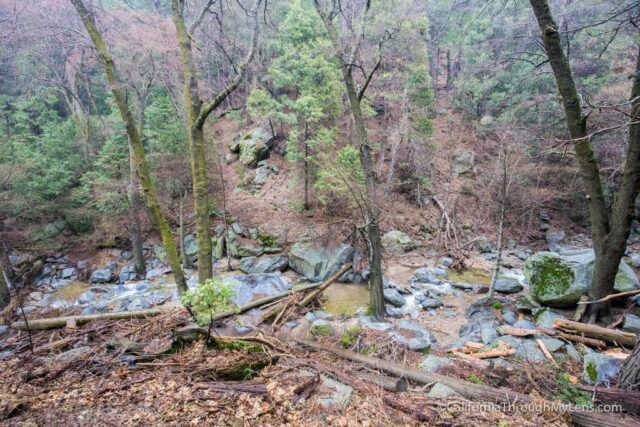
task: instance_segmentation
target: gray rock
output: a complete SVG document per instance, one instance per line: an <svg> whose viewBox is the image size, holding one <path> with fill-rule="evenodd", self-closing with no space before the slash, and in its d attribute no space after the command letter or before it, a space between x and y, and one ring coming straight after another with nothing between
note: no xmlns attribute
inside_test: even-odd
<svg viewBox="0 0 640 427"><path fill-rule="evenodd" d="M389 304L385 304L385 311L387 315L391 317L398 318L402 317L404 313L402 309L397 307L395 307Z"/></svg>
<svg viewBox="0 0 640 427"><path fill-rule="evenodd" d="M398 321L393 331L390 332L391 338L398 343L405 346L411 350L418 351L429 349L436 340L425 328L417 324L404 319L403 320Z"/></svg>
<svg viewBox="0 0 640 427"><path fill-rule="evenodd" d="M288 329L292 329L296 328L299 324L299 321L297 320L292 320L285 323L285 324Z"/></svg>
<svg viewBox="0 0 640 427"><path fill-rule="evenodd" d="M184 251L187 258L193 261L197 258L198 248L197 240L195 235L191 234L187 234L184 238Z"/></svg>
<svg viewBox="0 0 640 427"><path fill-rule="evenodd" d="M566 317L549 309L545 309L536 315L536 324L541 327L548 328L553 328L553 321L556 319L566 319Z"/></svg>
<svg viewBox="0 0 640 427"><path fill-rule="evenodd" d="M250 326L240 325L235 325L234 328L235 333L239 335L244 335L251 332L254 328Z"/></svg>
<svg viewBox="0 0 640 427"><path fill-rule="evenodd" d="M346 409L353 393L353 388L336 381L325 376L321 376L320 389L327 391L318 397L318 399L321 406L325 408L338 408L342 410Z"/></svg>
<svg viewBox="0 0 640 427"><path fill-rule="evenodd" d="M261 256L264 252L264 248L258 244L248 243L244 243L237 246L237 257L256 257Z"/></svg>
<svg viewBox="0 0 640 427"><path fill-rule="evenodd" d="M154 278L159 277L170 272L170 269L166 267L162 267L158 268L154 268L146 271L145 279L150 279Z"/></svg>
<svg viewBox="0 0 640 427"><path fill-rule="evenodd" d="M563 251L559 254L548 252L540 252L527 259L524 265L524 273L530 285L531 294L534 299L542 304L559 307L566 307L575 305L583 295L587 294L592 285L593 277L593 267L595 259L593 250ZM640 283L632 269L622 260L616 276L614 290L621 292L640 288Z"/></svg>
<svg viewBox="0 0 640 427"><path fill-rule="evenodd" d="M273 140L270 131L265 127L261 127L252 130L244 134L238 135L234 138L234 142L230 148L234 152L239 152L239 159L245 166L254 167L258 166L259 162L265 159L269 156L269 147Z"/></svg>
<svg viewBox="0 0 640 427"><path fill-rule="evenodd" d="M231 226L231 230L237 235L244 236L246 233L246 228L241 224L237 222L233 222Z"/></svg>
<svg viewBox="0 0 640 427"><path fill-rule="evenodd" d="M516 293L522 291L523 287L517 279L509 277L500 277L496 280L495 287L495 291L506 294L511 294Z"/></svg>
<svg viewBox="0 0 640 427"><path fill-rule="evenodd" d="M325 280L337 272L342 265L352 260L354 251L352 246L344 244L334 248L314 245L310 243L296 243L292 247L288 254L290 267L299 274L311 281L317 282Z"/></svg>
<svg viewBox="0 0 640 427"><path fill-rule="evenodd" d="M270 169L267 167L260 167L255 170L255 175L252 181L253 186L258 187L258 188L263 186L267 181L270 173Z"/></svg>
<svg viewBox="0 0 640 427"><path fill-rule="evenodd" d="M541 341L550 352L555 352L561 349L564 345L564 341L554 338L546 337L543 337L539 338Z"/></svg>
<svg viewBox="0 0 640 427"><path fill-rule="evenodd" d="M0 336L4 334L9 330L8 326L4 325L0 325Z"/></svg>
<svg viewBox="0 0 640 427"><path fill-rule="evenodd" d="M140 297L136 298L132 299L134 300L128 301L125 305L125 311L132 311L143 310L151 308L152 304L151 303L148 299Z"/></svg>
<svg viewBox="0 0 640 427"><path fill-rule="evenodd" d="M442 367L454 366L454 362L448 358L432 355L427 355L423 361L419 366L420 369L427 372L434 373L438 371Z"/></svg>
<svg viewBox="0 0 640 427"><path fill-rule="evenodd" d="M498 337L494 323L490 322L481 323L481 327L480 331L483 344L488 345L494 342Z"/></svg>
<svg viewBox="0 0 640 427"><path fill-rule="evenodd" d="M482 253L488 253L492 251L492 243L484 236L479 236L475 242L475 244L476 248Z"/></svg>
<svg viewBox="0 0 640 427"><path fill-rule="evenodd" d="M152 246L152 251L155 257L163 263L166 264L167 262L167 255L165 250L164 247L157 245Z"/></svg>
<svg viewBox="0 0 640 427"><path fill-rule="evenodd" d="M526 319L516 321L513 325L513 327L517 328L526 329L535 329L537 328L536 324L531 321Z"/></svg>
<svg viewBox="0 0 640 427"><path fill-rule="evenodd" d="M383 332L390 331L393 327L392 323L384 322L380 322L374 321L368 316L362 316L358 318L359 323L363 329L370 329Z"/></svg>
<svg viewBox="0 0 640 427"><path fill-rule="evenodd" d="M445 399L451 396L457 396L458 394L451 388L439 382L437 382L431 389L427 394L428 397L440 399Z"/></svg>
<svg viewBox="0 0 640 427"><path fill-rule="evenodd" d="M507 309L503 309L502 311L502 315L503 319L507 324L512 325L516 323L518 321L516 313L511 310Z"/></svg>
<svg viewBox="0 0 640 427"><path fill-rule="evenodd" d="M126 250L121 252L120 258L121 260L126 261L131 260L133 257L133 253L130 251Z"/></svg>
<svg viewBox="0 0 640 427"><path fill-rule="evenodd" d="M640 334L640 317L637 316L632 314L626 314L624 318L623 329L638 334Z"/></svg>
<svg viewBox="0 0 640 427"><path fill-rule="evenodd" d="M77 268L80 269L84 269L88 268L90 263L89 260L81 260L77 262Z"/></svg>
<svg viewBox="0 0 640 427"><path fill-rule="evenodd" d="M111 281L112 279L113 273L111 269L105 268L106 269L102 269L94 270L92 273L90 277L90 282L93 283L107 283Z"/></svg>
<svg viewBox="0 0 640 427"><path fill-rule="evenodd" d="M63 269L61 274L61 278L66 279L70 278L73 276L77 273L76 269L72 267L68 267Z"/></svg>
<svg viewBox="0 0 640 427"><path fill-rule="evenodd" d="M616 383L618 377L623 364L624 364L624 359L595 352L584 354L583 363L583 378L585 382L592 385L597 384L603 384L607 386Z"/></svg>
<svg viewBox="0 0 640 427"><path fill-rule="evenodd" d="M631 265L636 268L640 268L640 253L636 252L629 254L629 256Z"/></svg>
<svg viewBox="0 0 640 427"><path fill-rule="evenodd" d="M77 298L77 302L80 304L87 304L92 303L95 299L95 293L90 290L83 293Z"/></svg>
<svg viewBox="0 0 640 427"><path fill-rule="evenodd" d="M442 306L443 302L438 298L432 297L428 297L421 302L421 305L423 309L434 309Z"/></svg>
<svg viewBox="0 0 640 427"><path fill-rule="evenodd" d="M234 304L240 306L262 297L272 296L286 291L291 288L291 284L279 273L273 273L253 274L229 276L222 278L223 282L234 285L235 291L235 295L232 300Z"/></svg>
<svg viewBox="0 0 640 427"><path fill-rule="evenodd" d="M554 231L550 230L546 232L545 237L546 241L550 246L553 245L558 245L564 240L565 236L565 232L561 230L557 231Z"/></svg>
<svg viewBox="0 0 640 427"><path fill-rule="evenodd" d="M397 230L393 230L388 232L383 235L381 239L381 243L384 249L388 252L392 254L401 254L409 251L414 249L415 247L410 237L405 233L401 231Z"/></svg>
<svg viewBox="0 0 640 427"><path fill-rule="evenodd" d="M71 361L79 358L90 353L92 349L88 346L81 346L58 354L52 357L55 361Z"/></svg>
<svg viewBox="0 0 640 427"><path fill-rule="evenodd" d="M401 307L406 303L405 298L401 295L397 289L391 288L386 288L383 292L384 300L390 303L396 307Z"/></svg>
<svg viewBox="0 0 640 427"><path fill-rule="evenodd" d="M420 268L415 271L414 276L416 281L423 283L431 283L438 284L442 283L435 271L431 268Z"/></svg>
<svg viewBox="0 0 640 427"><path fill-rule="evenodd" d="M136 273L134 265L131 263L127 263L121 270L119 274L119 279L117 280L121 283L123 283L127 281L134 280L136 277Z"/></svg>
<svg viewBox="0 0 640 427"><path fill-rule="evenodd" d="M503 336L498 338L498 341L502 341L506 343L510 346L515 349L516 353L515 354L517 358L534 363L539 363L544 362L546 358L535 342L531 340L518 338L511 336Z"/></svg>
<svg viewBox="0 0 640 427"><path fill-rule="evenodd" d="M315 319L311 324L309 330L309 334L316 336L329 336L333 335L334 331L333 326L331 322L324 319Z"/></svg>
<svg viewBox="0 0 640 427"><path fill-rule="evenodd" d="M288 260L287 256L273 256L267 255L259 258L253 257L246 257L241 259L240 264L240 269L247 274L258 273L268 273L278 271L284 271L288 266Z"/></svg>
<svg viewBox="0 0 640 427"><path fill-rule="evenodd" d="M454 261L451 257L441 257L439 261L440 264L446 267L450 267L453 265Z"/></svg>

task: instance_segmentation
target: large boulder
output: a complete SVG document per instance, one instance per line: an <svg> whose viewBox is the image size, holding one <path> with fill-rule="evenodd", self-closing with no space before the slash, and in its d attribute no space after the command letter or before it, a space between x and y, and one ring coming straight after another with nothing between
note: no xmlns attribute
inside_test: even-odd
<svg viewBox="0 0 640 427"><path fill-rule="evenodd" d="M271 256L267 255L259 258L255 257L246 257L241 259L240 264L240 269L247 274L256 273L268 273L278 271L284 271L288 266L288 260L287 256Z"/></svg>
<svg viewBox="0 0 640 427"><path fill-rule="evenodd" d="M588 384L603 384L607 386L615 384L624 363L624 359L615 356L603 354L595 352L585 354L583 361L583 379Z"/></svg>
<svg viewBox="0 0 640 427"><path fill-rule="evenodd" d="M455 152L452 160L452 168L454 173L460 175L464 174L468 172L472 171L475 163L475 153L471 150L460 150Z"/></svg>
<svg viewBox="0 0 640 427"><path fill-rule="evenodd" d="M399 344L404 346L413 351L420 351L429 349L436 340L428 331L418 324L402 319L396 323L395 329L390 332L390 337Z"/></svg>
<svg viewBox="0 0 640 427"><path fill-rule="evenodd" d="M510 277L500 277L496 279L495 287L495 291L501 293L510 294L519 292L524 288L517 279Z"/></svg>
<svg viewBox="0 0 640 427"><path fill-rule="evenodd" d="M385 288L383 294L384 300L396 307L401 307L406 303L405 298L401 295L397 289L391 288Z"/></svg>
<svg viewBox="0 0 640 427"><path fill-rule="evenodd" d="M95 270L93 271L90 277L90 282L93 283L106 283L112 281L113 271L107 268L103 268L105 269L101 269Z"/></svg>
<svg viewBox="0 0 640 427"><path fill-rule="evenodd" d="M277 295L290 289L292 285L279 273L250 274L229 276L222 278L223 282L228 283L233 285L235 289L235 295L231 301L236 305L241 306L260 298Z"/></svg>
<svg viewBox="0 0 640 427"><path fill-rule="evenodd" d="M401 231L397 230L393 230L388 232L382 236L381 243L384 249L388 252L392 254L401 254L408 251L413 250L415 246L412 241L410 237L405 233Z"/></svg>
<svg viewBox="0 0 640 427"><path fill-rule="evenodd" d="M239 134L234 138L234 142L231 146L231 151L239 153L239 159L245 166L256 167L260 161L266 159L269 154L269 149L273 139L270 132L267 128L261 127L252 130L244 134Z"/></svg>
<svg viewBox="0 0 640 427"><path fill-rule="evenodd" d="M302 243L300 242L293 245L288 254L290 267L299 274L311 281L317 282L325 280L337 272L342 265L352 260L354 251L352 246L345 244L335 247L320 246L310 243Z"/></svg>
<svg viewBox="0 0 640 427"><path fill-rule="evenodd" d="M583 295L587 294L593 283L593 273L595 257L593 249L582 250L564 251L559 254L548 252L539 252L528 258L524 265L524 273L530 285L531 295L533 299L543 304L556 307L568 307L576 304ZM614 289L619 292L632 290L640 288L640 283L632 269L622 260L615 281Z"/></svg>
<svg viewBox="0 0 640 427"><path fill-rule="evenodd" d="M167 255L166 251L163 246L155 245L152 247L152 251L156 258L162 262L162 263L167 264Z"/></svg>
<svg viewBox="0 0 640 427"><path fill-rule="evenodd" d="M189 260L193 261L197 258L198 248L196 236L192 234L187 234L184 239L184 251L186 256Z"/></svg>

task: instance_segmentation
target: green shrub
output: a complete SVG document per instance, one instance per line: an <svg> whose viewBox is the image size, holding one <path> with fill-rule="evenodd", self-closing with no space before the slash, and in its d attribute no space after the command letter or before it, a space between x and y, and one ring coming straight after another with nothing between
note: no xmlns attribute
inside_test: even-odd
<svg viewBox="0 0 640 427"><path fill-rule="evenodd" d="M557 381L558 388L556 392L555 398L559 399L567 403L571 403L581 407L592 407L593 403L592 402L590 393L581 390L572 385L569 380L569 375L563 372L559 374Z"/></svg>
<svg viewBox="0 0 640 427"><path fill-rule="evenodd" d="M219 313L232 310L235 306L230 302L235 293L233 285L223 282L217 278L207 280L207 281L194 290L187 291L181 298L183 305L190 308L193 312L199 325L206 326L210 324L212 316Z"/></svg>

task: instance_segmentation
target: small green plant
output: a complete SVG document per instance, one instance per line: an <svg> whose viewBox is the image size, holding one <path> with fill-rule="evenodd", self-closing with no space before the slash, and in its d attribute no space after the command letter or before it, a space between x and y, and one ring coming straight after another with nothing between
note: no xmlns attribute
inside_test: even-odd
<svg viewBox="0 0 640 427"><path fill-rule="evenodd" d="M499 310L503 308L503 304L500 302L497 302L493 303L492 307L497 310Z"/></svg>
<svg viewBox="0 0 640 427"><path fill-rule="evenodd" d="M341 343L343 347L348 348L352 346L354 342L358 337L361 331L360 325L355 325L344 332L341 338Z"/></svg>
<svg viewBox="0 0 640 427"><path fill-rule="evenodd" d="M586 370L588 376L591 381L591 382L595 382L597 379L598 374L597 371L595 364L592 360L587 363Z"/></svg>
<svg viewBox="0 0 640 427"><path fill-rule="evenodd" d="M572 385L569 380L569 375L563 372L559 374L557 381L558 388L556 391L555 397L567 403L571 403L584 408L591 407L593 406L590 393L581 390ZM589 370L589 364L587 368ZM591 373L589 373L590 377Z"/></svg>
<svg viewBox="0 0 640 427"><path fill-rule="evenodd" d="M273 235L268 234L264 234L260 232L258 232L258 239L261 243L264 246L274 248L272 247L277 247L277 237Z"/></svg>
<svg viewBox="0 0 640 427"><path fill-rule="evenodd" d="M473 383L478 384L484 384L484 382L480 377L473 373L472 373L467 376L467 380Z"/></svg>
<svg viewBox="0 0 640 427"><path fill-rule="evenodd" d="M359 351L360 353L365 355L374 354L378 351L377 346L375 343L374 344L368 345L364 345Z"/></svg>
<svg viewBox="0 0 640 427"><path fill-rule="evenodd" d="M234 305L230 302L235 293L233 285L228 283L223 282L219 279L215 278L208 280L197 288L186 292L181 299L184 306L190 308L196 317L196 322L202 326L210 325L212 316L221 312L232 310Z"/></svg>

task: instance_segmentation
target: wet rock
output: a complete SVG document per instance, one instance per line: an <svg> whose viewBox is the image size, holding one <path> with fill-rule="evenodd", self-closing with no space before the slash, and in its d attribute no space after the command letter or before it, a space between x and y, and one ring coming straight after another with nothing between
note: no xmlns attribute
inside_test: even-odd
<svg viewBox="0 0 640 427"><path fill-rule="evenodd" d="M288 266L288 260L287 256L271 256L267 255L259 258L255 257L246 257L241 259L240 264L240 269L247 274L258 273L268 273L278 271L284 271Z"/></svg>
<svg viewBox="0 0 640 427"><path fill-rule="evenodd" d="M454 261L451 257L441 257L439 261L440 264L446 267L450 267L453 265Z"/></svg>
<svg viewBox="0 0 640 427"><path fill-rule="evenodd" d="M429 349L436 340L425 328L417 324L404 319L401 319L395 326L394 330L390 332L390 337L399 344L405 346L411 350L418 351Z"/></svg>
<svg viewBox="0 0 640 427"><path fill-rule="evenodd" d="M640 334L640 317L637 316L632 314L626 314L624 318L623 329L638 334Z"/></svg>
<svg viewBox="0 0 640 427"><path fill-rule="evenodd" d="M124 307L124 311L130 311L145 310L151 308L152 304L148 299L142 297L138 297L129 301L125 301Z"/></svg>
<svg viewBox="0 0 640 427"><path fill-rule="evenodd" d="M419 366L420 369L427 372L434 373L443 367L454 366L454 362L446 357L442 357L433 355L427 355L423 361Z"/></svg>
<svg viewBox="0 0 640 427"><path fill-rule="evenodd" d="M88 304L94 302L96 296L94 292L90 290L83 293L78 297L77 302L80 304Z"/></svg>
<svg viewBox="0 0 640 427"><path fill-rule="evenodd" d="M410 237L405 233L401 231L397 230L393 230L388 232L383 235L381 239L381 243L384 249L388 252L392 254L401 254L413 250L415 247Z"/></svg>
<svg viewBox="0 0 640 427"><path fill-rule="evenodd" d="M331 314L323 310L318 310L311 312L306 312L305 317L309 322L313 322L317 319L329 320L333 317L332 316Z"/></svg>
<svg viewBox="0 0 640 427"><path fill-rule="evenodd" d="M501 277L496 280L495 287L495 291L506 294L511 294L516 293L522 291L523 287L517 279L509 277Z"/></svg>
<svg viewBox="0 0 640 427"><path fill-rule="evenodd" d="M290 267L299 274L311 281L317 282L325 280L338 271L342 265L352 260L354 251L352 246L344 244L334 248L319 246L309 243L299 243L293 245L288 255Z"/></svg>
<svg viewBox="0 0 640 427"><path fill-rule="evenodd" d="M234 285L235 295L231 301L236 305L240 306L257 299L282 293L290 289L292 285L279 273L268 273L228 276L221 279L226 283L230 283Z"/></svg>
<svg viewBox="0 0 640 427"><path fill-rule="evenodd" d="M451 295L453 292L452 285L448 283L441 284L441 285L430 284L424 283L426 284L421 284L420 289L427 292L432 296L437 295L437 296L446 295Z"/></svg>
<svg viewBox="0 0 640 427"><path fill-rule="evenodd" d="M235 325L234 328L235 333L239 335L244 335L250 333L254 328L250 326L240 325Z"/></svg>
<svg viewBox="0 0 640 427"><path fill-rule="evenodd" d="M442 300L438 298L433 297L429 297L425 299L421 302L421 304L422 308L426 310L427 309L434 309L442 306L443 304Z"/></svg>
<svg viewBox="0 0 640 427"><path fill-rule="evenodd" d="M391 288L386 288L383 292L384 300L396 307L402 307L406 303L405 298L401 295L397 289Z"/></svg>
<svg viewBox="0 0 640 427"><path fill-rule="evenodd" d="M566 319L566 317L562 315L551 310L545 309L536 315L536 324L541 327L548 328L553 328L553 321L556 319Z"/></svg>
<svg viewBox="0 0 640 427"><path fill-rule="evenodd" d="M162 276L165 274L170 273L170 268L165 267L161 267L159 268L155 268L147 270L145 277L145 279L150 279Z"/></svg>
<svg viewBox="0 0 640 427"><path fill-rule="evenodd" d="M106 269L102 269L94 270L92 273L90 277L90 282L93 283L107 283L111 281L112 279L113 273L111 269L105 268Z"/></svg>
<svg viewBox="0 0 640 427"><path fill-rule="evenodd" d="M385 304L385 311L388 317L389 316L395 318L400 318L402 317L404 313L402 309L400 308L395 307L389 304Z"/></svg>
<svg viewBox="0 0 640 427"><path fill-rule="evenodd" d="M427 394L428 397L440 399L445 399L451 396L457 396L458 394L451 388L439 382L437 382L431 389Z"/></svg>
<svg viewBox="0 0 640 427"><path fill-rule="evenodd" d="M608 355L595 352L585 354L583 361L583 378L585 382L591 385L598 384L603 384L607 386L615 384L624 363L624 359Z"/></svg>
<svg viewBox="0 0 640 427"><path fill-rule="evenodd" d="M548 252L540 252L527 259L524 266L524 273L530 285L532 297L537 301L546 305L558 307L566 307L575 305L583 295L587 293L591 286L593 278L593 266L595 258L593 250L563 251L559 254ZM640 284L632 269L622 260L616 277L614 289L619 292L637 289Z"/></svg>

